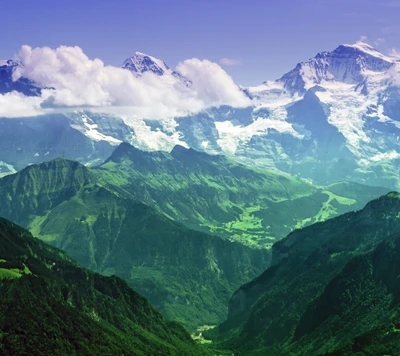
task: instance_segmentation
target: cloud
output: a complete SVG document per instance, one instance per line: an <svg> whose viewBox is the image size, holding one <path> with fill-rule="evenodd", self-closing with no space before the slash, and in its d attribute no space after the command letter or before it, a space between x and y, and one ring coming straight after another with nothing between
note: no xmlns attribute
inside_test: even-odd
<svg viewBox="0 0 400 356"><path fill-rule="evenodd" d="M368 37L364 35L362 35L357 42L364 43L368 43Z"/></svg>
<svg viewBox="0 0 400 356"><path fill-rule="evenodd" d="M219 64L223 65L224 66L239 66L243 64L241 60L228 58L224 57L219 60Z"/></svg>
<svg viewBox="0 0 400 356"><path fill-rule="evenodd" d="M209 106L232 105L230 106L242 107L251 105L251 102L235 84L232 79L218 64L205 60L194 59L187 60L178 64L177 69L181 74L190 79L193 83L193 88L197 94L197 98L203 102L209 103Z"/></svg>
<svg viewBox="0 0 400 356"><path fill-rule="evenodd" d="M390 68L387 72L387 74L389 77L392 85L399 87L400 87L400 64L396 63L395 65Z"/></svg>
<svg viewBox="0 0 400 356"><path fill-rule="evenodd" d="M386 40L384 38L380 37L376 39L373 43L376 47L378 47L382 44L386 42Z"/></svg>
<svg viewBox="0 0 400 356"><path fill-rule="evenodd" d="M42 110L40 106L43 98L37 97L27 97L20 93L14 91L6 94L0 95L0 117L9 117L7 118L21 117L36 116L42 113Z"/></svg>
<svg viewBox="0 0 400 356"><path fill-rule="evenodd" d="M400 51L395 48L392 48L389 53L389 56L396 59L400 60Z"/></svg>
<svg viewBox="0 0 400 356"><path fill-rule="evenodd" d="M14 72L13 79L15 80L22 76L32 80L43 88L41 97L32 99L16 94L0 96L0 105L4 103L4 108L15 108L17 102L21 102L21 112L38 114L51 110L60 110L74 108L92 108L93 110L130 115L135 115L150 118L185 115L191 112L197 112L212 106L229 105L241 107L252 104L248 98L243 94L230 77L218 64L205 60L191 59L178 64L178 71L192 81L193 85L189 87L185 86L178 78L170 75L159 76L149 71L138 77L128 70L117 67L107 66L99 59L89 59L81 48L64 46L53 49L46 47L31 48L25 45L20 49L19 56L24 66ZM2 108L3 115L9 111Z"/></svg>

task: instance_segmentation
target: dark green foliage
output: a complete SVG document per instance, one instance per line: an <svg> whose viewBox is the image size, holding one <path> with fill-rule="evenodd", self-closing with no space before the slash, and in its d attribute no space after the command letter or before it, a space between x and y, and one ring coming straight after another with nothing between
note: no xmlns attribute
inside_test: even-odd
<svg viewBox="0 0 400 356"><path fill-rule="evenodd" d="M230 302L228 320L208 335L216 339L220 346L235 349L235 355L310 355L323 354L336 349L334 355L370 355L399 355L400 334L397 329L400 321L400 234L400 218L400 194L392 193L371 202L361 211L344 215L294 232L273 246L272 266L258 278L240 288L233 296Z"/></svg>
<svg viewBox="0 0 400 356"><path fill-rule="evenodd" d="M0 219L0 258L12 262L25 264L32 273L13 280L0 280L0 355L81 355L145 355L206 355L207 351L202 349L193 342L187 332L178 324L166 321L149 303L146 299L129 288L125 282L116 277L105 277L81 268L69 259L64 253L33 238L28 232L5 220Z"/></svg>

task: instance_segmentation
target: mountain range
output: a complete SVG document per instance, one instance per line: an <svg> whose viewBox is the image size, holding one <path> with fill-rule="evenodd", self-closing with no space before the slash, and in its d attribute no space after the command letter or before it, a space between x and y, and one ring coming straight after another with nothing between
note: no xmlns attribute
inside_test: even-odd
<svg viewBox="0 0 400 356"><path fill-rule="evenodd" d="M190 229L170 218L158 210L124 193L118 185L104 184L103 170L89 169L79 163L60 158L49 162L30 166L15 174L0 179L0 215L29 229L33 235L69 253L72 258L80 264L104 275L118 275L151 301L168 319L182 322L190 328L205 324L215 324L226 317L227 303L232 292L242 284L261 273L270 264L270 252L265 249L254 249L237 242ZM114 181L122 178L115 174Z"/></svg>
<svg viewBox="0 0 400 356"><path fill-rule="evenodd" d="M44 116L10 122L7 118L0 119L5 138L0 156L3 174L18 170L24 165L54 158L62 154L67 158L87 164L96 164L107 158L119 142L128 142L141 149L171 151L176 144L213 154L222 153L238 161L254 166L291 174L321 185L342 181L355 181L361 183L397 189L399 177L398 111L399 105L399 60L384 55L365 43L359 42L353 45L342 45L330 52L322 52L309 60L298 64L294 69L275 81L268 81L257 87L240 87L251 100L252 106L245 108L237 108L226 106L215 107L184 117L167 117L155 120L149 118L95 113L87 109L56 115L52 118ZM122 64L137 77L152 73L174 85L191 86L190 81L158 59L138 52ZM21 64L8 61L0 67L2 92L15 90L35 95L35 85L22 77L16 83L12 79L12 68ZM20 125L35 126L34 140L9 142ZM67 150L61 143L65 136L72 137ZM51 127L47 132L42 128L47 126ZM83 150L77 150L82 144Z"/></svg>
<svg viewBox="0 0 400 356"><path fill-rule="evenodd" d="M171 153L159 152L144 152L124 143L117 147L111 157L98 167L88 168L78 163L61 158L40 164L29 166L19 172L0 178L0 215L30 230L33 235L65 251L80 264L106 275L116 274L145 296L168 318L182 322L189 327L220 322L226 317L227 303L234 290L269 267L272 253L266 248L297 227L323 220L354 209L360 208L370 200L388 192L385 188L372 188L352 183L345 183L319 188L297 179L240 165L222 156L214 156L177 146Z"/></svg>

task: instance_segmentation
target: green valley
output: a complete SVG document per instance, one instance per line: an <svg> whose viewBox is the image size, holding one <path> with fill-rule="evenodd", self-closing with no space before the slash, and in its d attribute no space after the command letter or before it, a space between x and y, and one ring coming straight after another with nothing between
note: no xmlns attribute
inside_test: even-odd
<svg viewBox="0 0 400 356"><path fill-rule="evenodd" d="M259 169L247 167L220 155L213 156L177 145L171 153L141 151L123 142L105 163L92 171L103 185L126 196L130 196L156 208L171 218L197 230L213 233L255 247L269 247L295 229L351 211L361 209L367 202L388 192L387 188L370 187L348 182L338 183L325 187L317 187L296 178Z"/></svg>

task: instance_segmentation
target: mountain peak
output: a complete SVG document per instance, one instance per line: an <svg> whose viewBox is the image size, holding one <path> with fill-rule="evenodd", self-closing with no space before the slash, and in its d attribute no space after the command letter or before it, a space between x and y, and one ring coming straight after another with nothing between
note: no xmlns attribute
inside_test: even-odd
<svg viewBox="0 0 400 356"><path fill-rule="evenodd" d="M108 164L106 163L111 162L119 163L127 159L133 162L139 163L146 160L151 160L155 158L160 158L168 156L167 152L157 151L152 152L141 150L126 142L122 142L113 152L109 158L102 165Z"/></svg>
<svg viewBox="0 0 400 356"><path fill-rule="evenodd" d="M395 61L394 59L384 55L375 48L367 43L359 41L354 44L344 44L337 47L332 53L337 54L343 54L345 51L351 55L355 55L368 56L390 63L394 63Z"/></svg>
<svg viewBox="0 0 400 356"><path fill-rule="evenodd" d="M0 67L21 67L24 65L19 60L9 59L7 60L0 60Z"/></svg>
<svg viewBox="0 0 400 356"><path fill-rule="evenodd" d="M395 64L396 60L384 55L368 44L363 42L358 42L352 45L346 44L338 46L335 50L320 52L314 57L304 62L298 63L294 69L283 76L276 82L283 84L284 88L293 94L296 93L304 94L305 91L314 86L326 82L338 82L348 84L361 84L369 77L375 73L381 73L386 71Z"/></svg>
<svg viewBox="0 0 400 356"><path fill-rule="evenodd" d="M165 75L165 72L170 71L170 68L161 60L141 52L135 52L135 54L127 59L125 61L122 65L122 67L136 73L141 74L147 72L152 72L159 76Z"/></svg>

